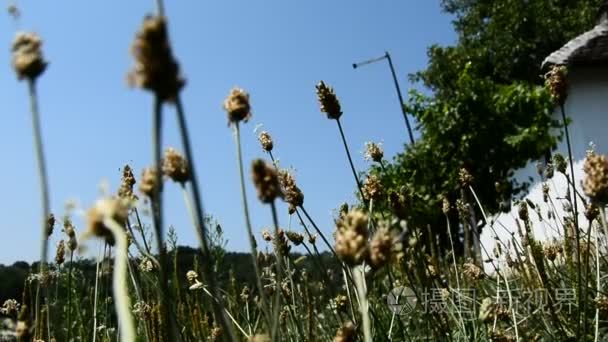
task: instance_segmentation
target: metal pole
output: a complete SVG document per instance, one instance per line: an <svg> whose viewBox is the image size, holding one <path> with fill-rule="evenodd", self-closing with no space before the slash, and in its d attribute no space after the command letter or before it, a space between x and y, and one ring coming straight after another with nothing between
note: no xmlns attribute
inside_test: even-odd
<svg viewBox="0 0 608 342"><path fill-rule="evenodd" d="M414 140L411 127L404 107L404 103L400 88L394 67L392 61L391 57L388 51L384 53L388 61L391 71L394 83L397 93L399 101L399 105L403 115L407 128L411 144L413 144Z"/></svg>

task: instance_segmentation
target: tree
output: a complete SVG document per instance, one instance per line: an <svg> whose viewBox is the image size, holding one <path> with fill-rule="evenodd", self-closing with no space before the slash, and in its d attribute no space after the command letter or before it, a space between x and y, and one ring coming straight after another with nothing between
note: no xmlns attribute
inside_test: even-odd
<svg viewBox="0 0 608 342"><path fill-rule="evenodd" d="M384 186L391 189L389 199L379 204L379 208L401 211L398 216L407 219L410 227L424 228L429 225L445 244L445 219L442 212L441 199L444 195L453 204L461 195L458 179L460 169L465 167L474 178L473 186L488 212L495 212L513 196L526 189L526 184L518 184L512 179L513 171L523 166L530 160L540 159L554 149L559 138L559 122L552 119L553 105L547 92L542 86L541 69L542 60L569 40L593 26L595 13L599 7L598 1L586 0L561 1L557 0L443 0L442 8L455 17L453 24L458 36L456 45L447 47L431 46L428 51L429 61L427 68L410 76L411 80L422 84L431 91L429 96L412 90L405 107L417 121L420 138L384 168L373 167L371 172L381 175ZM457 222L456 210L451 210L450 219ZM407 198L407 209L403 209L403 202Z"/></svg>

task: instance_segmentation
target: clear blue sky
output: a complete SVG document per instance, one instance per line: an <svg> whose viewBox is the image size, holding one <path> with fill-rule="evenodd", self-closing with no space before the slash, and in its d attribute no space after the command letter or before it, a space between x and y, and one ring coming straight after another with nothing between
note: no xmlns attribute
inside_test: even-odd
<svg viewBox="0 0 608 342"><path fill-rule="evenodd" d="M362 156L364 141L383 141L387 159L402 150L407 137L387 64L380 63L355 70L350 66L353 62L391 52L404 93L412 86L407 80L407 74L423 68L427 64L426 48L432 44L452 44L455 39L449 16L441 12L438 1L421 0L335 1L320 0L298 1L167 1L166 6L174 52L188 81L183 94L206 212L215 216L223 226L230 250L244 251L248 249L238 183L233 137L221 104L231 87L237 85L250 91L254 117L243 128L244 157L248 170L251 159L265 157L252 130L260 123L275 139L275 153L283 167L295 167L297 180L305 195L305 205L325 232L332 232L332 210L344 201L353 202L355 185L335 124L319 112L313 87L321 78L334 87L342 103L344 128L359 171L368 167ZM114 192L120 181L120 168L126 163L132 164L138 178L142 168L151 162L151 123L152 96L147 92L128 88L124 77L132 64L129 46L145 14L153 10L153 1L18 1L22 14L18 25L6 14L0 16L0 46L5 47L0 59L3 76L0 80L2 122L0 126L3 166L0 170L0 232L0 263L11 263L17 260L31 261L38 258L40 205L26 85L17 81L10 64L10 46L16 30L34 30L44 38L44 52L51 65L39 81L40 104L53 211L59 217L63 215L65 200L76 199L82 209L88 208L99 195L99 183L106 180ZM180 192L174 184L167 184L165 198L166 222L175 226L181 244L195 245L196 241ZM255 231L271 225L270 208L259 203L247 174L248 194ZM173 107L165 110L164 145L180 148ZM49 253L52 258L60 231L56 229ZM281 206L279 219L284 227L287 223L286 208ZM84 230L82 218L76 217L77 231ZM87 245L94 250L97 243L90 240Z"/></svg>

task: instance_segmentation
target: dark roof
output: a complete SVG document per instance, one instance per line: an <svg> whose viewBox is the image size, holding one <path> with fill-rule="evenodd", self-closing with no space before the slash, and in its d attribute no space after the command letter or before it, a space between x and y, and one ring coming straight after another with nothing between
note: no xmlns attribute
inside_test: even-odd
<svg viewBox="0 0 608 342"><path fill-rule="evenodd" d="M591 65L608 64L608 16L603 16L599 23L592 29L584 33L573 39L561 48L550 55L542 62L542 68L551 65L566 65L570 66L577 65Z"/></svg>

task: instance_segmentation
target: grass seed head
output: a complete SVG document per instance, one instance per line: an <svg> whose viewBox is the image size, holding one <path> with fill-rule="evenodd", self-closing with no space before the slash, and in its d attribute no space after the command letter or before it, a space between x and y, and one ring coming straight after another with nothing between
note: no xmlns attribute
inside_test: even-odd
<svg viewBox="0 0 608 342"><path fill-rule="evenodd" d="M113 245L115 241L112 233L105 224L104 221L107 217L113 219L116 223L122 227L124 227L128 216L129 206L128 201L118 198L107 198L98 200L95 204L87 213L87 228L88 232L95 236L103 238L111 245Z"/></svg>
<svg viewBox="0 0 608 342"><path fill-rule="evenodd" d="M586 176L583 182L583 189L586 195L590 198L593 203L602 204L608 203L608 159L605 155L591 154L586 159L583 168Z"/></svg>
<svg viewBox="0 0 608 342"><path fill-rule="evenodd" d="M317 96L320 106L320 111L326 113L328 118L338 120L342 114L340 103L337 97L332 88L327 86L322 80L316 86L316 90Z"/></svg>
<svg viewBox="0 0 608 342"><path fill-rule="evenodd" d="M545 74L545 86L549 92L554 102L558 105L562 105L565 103L568 93L567 72L567 68L564 66L553 66L550 71Z"/></svg>
<svg viewBox="0 0 608 342"><path fill-rule="evenodd" d="M356 341L357 334L356 327L352 322L348 321L347 321L339 328L338 329L335 336L333 340L333 342L352 342Z"/></svg>
<svg viewBox="0 0 608 342"><path fill-rule="evenodd" d="M64 263L65 259L65 245L64 240L60 240L57 245L55 260L57 265L60 265Z"/></svg>
<svg viewBox="0 0 608 342"><path fill-rule="evenodd" d="M128 77L129 85L152 91L161 101L174 101L177 97L178 93L185 84L185 80L181 77L178 63L173 56L168 37L165 18L157 16L146 16L140 29L137 33L131 47L131 52L135 60L134 68L129 72Z"/></svg>
<svg viewBox="0 0 608 342"><path fill-rule="evenodd" d="M48 239L51 235L52 235L56 221L55 215L51 213L47 218L47 223L46 228L47 226L46 234Z"/></svg>
<svg viewBox="0 0 608 342"><path fill-rule="evenodd" d="M136 180L133 174L131 167L127 164L123 168L120 186L118 190L118 195L119 197L131 200L136 200L137 196L133 192L133 187L135 183L136 185Z"/></svg>
<svg viewBox="0 0 608 342"><path fill-rule="evenodd" d="M13 67L17 75L18 79L22 80L26 78L30 80L34 80L43 73L46 68L48 63L44 59L42 52L42 40L36 33L18 32L13 42L12 49L13 54L12 59Z"/></svg>
<svg viewBox="0 0 608 342"><path fill-rule="evenodd" d="M229 123L237 123L241 121L247 122L251 116L251 112L250 97L248 93L242 89L237 87L231 89L230 93L227 97L224 102L223 107L227 113L228 117Z"/></svg>
<svg viewBox="0 0 608 342"><path fill-rule="evenodd" d="M139 187L140 192L141 192L151 199L155 197L156 193L156 190L159 185L157 183L156 168L145 168L142 172L141 181Z"/></svg>
<svg viewBox="0 0 608 342"><path fill-rule="evenodd" d="M162 164L162 168L163 174L171 179L176 182L181 184L185 184L190 178L190 170L188 162L184 156L183 156L173 148L168 148L165 152L164 158Z"/></svg>
<svg viewBox="0 0 608 342"><path fill-rule="evenodd" d="M264 151L269 152L271 152L273 148L273 142L272 138L268 132L267 131L263 131L259 134L258 139Z"/></svg>
<svg viewBox="0 0 608 342"><path fill-rule="evenodd" d="M261 159L257 159L252 162L252 179L257 191L258 197L263 203L271 203L278 197L284 197L280 187L278 174L275 167L270 165Z"/></svg>
<svg viewBox="0 0 608 342"><path fill-rule="evenodd" d="M384 153L382 147L380 143L368 142L366 142L365 145L366 149L364 155L364 156L366 160L371 160L375 162L380 163L382 160Z"/></svg>
<svg viewBox="0 0 608 342"><path fill-rule="evenodd" d="M368 232L367 228L368 222L368 218L366 214L359 210L355 209L348 212L344 217L336 222L336 227L335 250L338 256L346 263L352 266L360 264L365 260L368 254Z"/></svg>
<svg viewBox="0 0 608 342"><path fill-rule="evenodd" d="M290 214L295 212L295 208L302 206L304 201L304 197L303 193L297 185L293 176L289 171L285 170L281 170L279 173L279 180L284 197L285 201L289 204L289 208Z"/></svg>
<svg viewBox="0 0 608 342"><path fill-rule="evenodd" d="M381 198L384 192L383 186L379 178L375 175L368 175L363 184L362 189L363 194L366 200L377 200Z"/></svg>

